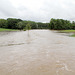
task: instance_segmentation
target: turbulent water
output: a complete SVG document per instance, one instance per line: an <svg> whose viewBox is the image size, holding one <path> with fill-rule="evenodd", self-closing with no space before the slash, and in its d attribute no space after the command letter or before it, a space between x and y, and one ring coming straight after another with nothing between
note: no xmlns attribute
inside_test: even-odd
<svg viewBox="0 0 75 75"><path fill-rule="evenodd" d="M59 34L49 30L31 30L28 32L29 31L13 32L0 32L0 75L75 75L75 38L66 36L64 35Z"/></svg>

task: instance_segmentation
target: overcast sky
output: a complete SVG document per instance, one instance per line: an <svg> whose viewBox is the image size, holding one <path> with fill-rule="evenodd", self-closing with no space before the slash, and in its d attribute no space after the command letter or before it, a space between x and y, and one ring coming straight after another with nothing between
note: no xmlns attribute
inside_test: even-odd
<svg viewBox="0 0 75 75"><path fill-rule="evenodd" d="M39 22L49 22L51 18L65 19L70 20L74 20L75 22L75 0L0 0L0 18L6 18L4 19L11 18L19 18L25 20L29 20Z"/></svg>

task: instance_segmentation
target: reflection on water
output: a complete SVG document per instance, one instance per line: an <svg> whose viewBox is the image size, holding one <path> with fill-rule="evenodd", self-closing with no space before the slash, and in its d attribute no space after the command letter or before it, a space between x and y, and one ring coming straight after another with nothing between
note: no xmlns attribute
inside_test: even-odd
<svg viewBox="0 0 75 75"><path fill-rule="evenodd" d="M59 33L54 33L53 31L47 30L30 30L29 32L27 31L23 32L25 31L17 32L0 32L0 75L75 75L75 38L62 35L57 34Z"/></svg>
<svg viewBox="0 0 75 75"><path fill-rule="evenodd" d="M27 44L30 44L31 41L29 29L27 32L28 32L27 37L28 35L27 40Z"/></svg>

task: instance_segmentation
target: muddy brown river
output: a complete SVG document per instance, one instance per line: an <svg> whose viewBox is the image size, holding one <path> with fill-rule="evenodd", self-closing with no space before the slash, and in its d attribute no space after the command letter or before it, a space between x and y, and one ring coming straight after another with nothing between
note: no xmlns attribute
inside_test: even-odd
<svg viewBox="0 0 75 75"><path fill-rule="evenodd" d="M75 38L73 37L71 37L59 34L60 33L56 33L50 30L30 30L28 34L28 31L9 32L0 32L0 75L75 75Z"/></svg>

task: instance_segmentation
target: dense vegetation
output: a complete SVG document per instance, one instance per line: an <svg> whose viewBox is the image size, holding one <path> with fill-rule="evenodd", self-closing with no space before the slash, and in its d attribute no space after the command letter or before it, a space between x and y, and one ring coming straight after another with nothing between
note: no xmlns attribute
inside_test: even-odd
<svg viewBox="0 0 75 75"><path fill-rule="evenodd" d="M50 21L49 26L50 29L57 30L69 30L73 29L74 31L75 27L75 22L73 22L75 21L71 22L67 20L59 19L53 19L53 17Z"/></svg>
<svg viewBox="0 0 75 75"><path fill-rule="evenodd" d="M0 19L0 28L15 29L21 29L19 30L25 29L27 24L29 24L32 30L33 29L48 29L48 27L49 23L44 23L31 21L27 21L19 19L13 18L7 18L9 19L4 20L6 19Z"/></svg>
<svg viewBox="0 0 75 75"><path fill-rule="evenodd" d="M18 29L21 30L25 29L27 24L29 24L32 30L33 29L46 29L59 30L74 30L75 28L75 22L73 22L75 21L71 22L67 20L59 19L53 19L53 17L50 21L50 23L44 23L40 22L28 21L14 18L9 18L7 19L0 19L0 28L14 29Z"/></svg>

